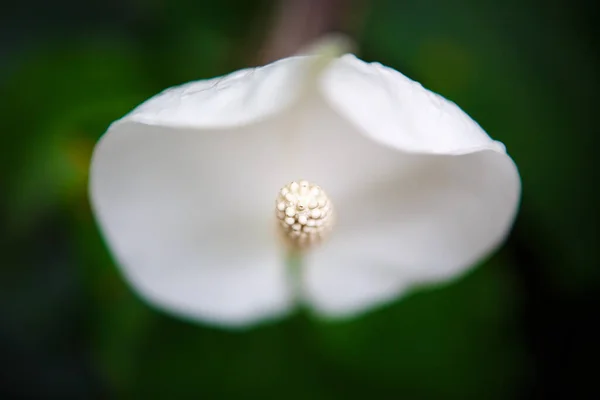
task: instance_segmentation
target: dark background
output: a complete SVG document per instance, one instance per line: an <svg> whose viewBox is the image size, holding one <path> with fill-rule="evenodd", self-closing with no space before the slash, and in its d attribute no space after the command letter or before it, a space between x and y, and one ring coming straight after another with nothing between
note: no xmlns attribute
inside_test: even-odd
<svg viewBox="0 0 600 400"><path fill-rule="evenodd" d="M0 265L0 398L257 398L318 399L347 398L460 399L497 399L596 398L598 390L599 292L600 287L598 135L598 42L594 32L598 19L594 1L485 0L263 1L175 1L159 0L51 1L2 2L0 13ZM87 172L94 143L113 121L150 96L167 87L192 80L207 78L286 56L324 31L344 31L356 40L358 55L393 67L456 102L497 139L503 141L519 167L523 184L522 208L513 232L502 250L459 282L445 287L425 290L353 321L327 324L302 315L237 333L184 322L149 308L125 285L99 235L87 201Z"/></svg>

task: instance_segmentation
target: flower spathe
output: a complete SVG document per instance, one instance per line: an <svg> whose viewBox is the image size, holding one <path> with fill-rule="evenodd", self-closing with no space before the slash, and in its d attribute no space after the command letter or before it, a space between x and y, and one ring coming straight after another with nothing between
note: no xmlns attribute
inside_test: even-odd
<svg viewBox="0 0 600 400"><path fill-rule="evenodd" d="M311 68L318 56L300 56L283 59L264 67L241 70L220 78L193 82L163 91L111 125L96 147L91 165L90 188L92 205L105 239L129 283L146 299L161 308L187 318L225 326L247 325L286 314L296 306L298 298L324 317L349 317L399 297L416 284L444 281L460 275L500 245L512 224L521 194L518 170L500 142L494 141L456 105L392 69L348 55L330 60L322 69ZM276 237L274 199L282 186L299 178L318 183L336 203L336 225L325 244L307 253L298 285L290 285L285 264L285 248Z"/></svg>

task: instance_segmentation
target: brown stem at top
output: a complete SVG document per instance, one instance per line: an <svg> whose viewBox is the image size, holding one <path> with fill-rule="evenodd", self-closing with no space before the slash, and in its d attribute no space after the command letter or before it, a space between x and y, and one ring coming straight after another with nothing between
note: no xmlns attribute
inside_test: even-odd
<svg viewBox="0 0 600 400"><path fill-rule="evenodd" d="M347 0L281 0L275 11L272 25L265 44L260 54L259 63L263 64L292 55L325 34L335 32L345 32L347 16L352 10L352 5L357 1Z"/></svg>

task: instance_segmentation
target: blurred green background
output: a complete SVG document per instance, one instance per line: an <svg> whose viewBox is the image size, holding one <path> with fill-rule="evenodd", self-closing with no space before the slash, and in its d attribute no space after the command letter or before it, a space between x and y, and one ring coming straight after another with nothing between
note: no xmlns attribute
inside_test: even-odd
<svg viewBox="0 0 600 400"><path fill-rule="evenodd" d="M485 0L264 1L112 0L83 2L35 1L4 3L0 16L0 216L2 221L0 283L0 398L241 398L331 399L348 398L463 399L594 398L600 331L593 323L598 317L600 279L598 162L594 159L598 146L598 51L593 31L596 15L593 1ZM108 125L147 98L169 86L219 75L290 53L317 34L339 29L355 38L358 56L387 64L458 103L495 138L504 142L520 169L524 191L520 215L508 243L493 258L453 285L425 290L354 321L327 324L300 314L283 321L239 332L230 332L178 320L148 307L125 284L107 252L91 214L87 197L87 171L93 146ZM284 46L275 44L279 38L289 39Z"/></svg>

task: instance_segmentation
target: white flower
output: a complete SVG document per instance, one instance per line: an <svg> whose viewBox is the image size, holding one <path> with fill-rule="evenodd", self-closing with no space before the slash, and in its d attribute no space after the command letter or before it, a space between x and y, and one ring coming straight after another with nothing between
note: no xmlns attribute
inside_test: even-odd
<svg viewBox="0 0 600 400"><path fill-rule="evenodd" d="M351 316L399 297L416 284L444 281L459 276L501 244L513 221L521 194L518 170L501 143L493 140L455 104L430 91L396 71L376 63L368 64L348 54L316 69L318 56L290 57L260 68L240 70L224 77L194 82L163 91L111 125L96 147L91 168L91 200L105 239L131 285L151 303L181 316L225 326L245 325L284 314L295 307L297 296L321 315L333 317ZM304 178L325 188L336 208L336 224L325 244L307 253L299 279L300 292L294 294L286 272L285 248L277 238L274 200L283 184Z"/></svg>

